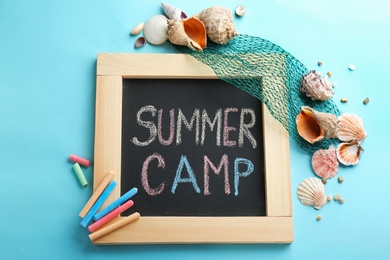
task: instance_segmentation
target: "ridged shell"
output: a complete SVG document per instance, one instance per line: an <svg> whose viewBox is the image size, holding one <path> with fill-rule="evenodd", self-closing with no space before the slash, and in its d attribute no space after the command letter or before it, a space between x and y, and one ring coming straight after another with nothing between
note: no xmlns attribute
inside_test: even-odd
<svg viewBox="0 0 390 260"><path fill-rule="evenodd" d="M167 33L169 41L174 44L186 46L193 50L199 51L203 51L207 44L207 39L205 26L200 20L195 17L191 17L186 19L180 20L168 20L168 33Z"/></svg>
<svg viewBox="0 0 390 260"><path fill-rule="evenodd" d="M312 144L319 141L323 140L325 138L336 138L338 120L336 116L330 113L319 112L307 106L303 106L300 113L296 117L297 130L300 136L310 143Z"/></svg>
<svg viewBox="0 0 390 260"><path fill-rule="evenodd" d="M167 23L167 18L163 15L157 15L150 17L144 26L144 34L146 41L152 44L158 45L163 43L168 40L167 39L167 32L168 28Z"/></svg>
<svg viewBox="0 0 390 260"><path fill-rule="evenodd" d="M327 198L325 192L325 187L321 180L317 178L311 177L312 178L307 178L303 180L300 184L298 188L298 197L302 204L303 204L307 206L313 206L315 209L319 209L324 206L327 202Z"/></svg>
<svg viewBox="0 0 390 260"><path fill-rule="evenodd" d="M215 6L205 9L200 13L197 16L204 24L206 28L207 34L210 40L218 44L226 44L229 40L238 35L233 22L232 13L230 10L219 6Z"/></svg>
<svg viewBox="0 0 390 260"><path fill-rule="evenodd" d="M342 114L339 118L337 137L342 141L346 142L355 141L361 141L365 139L367 135L367 134L364 129L364 127L363 120L355 114L350 114L346 113L348 114Z"/></svg>
<svg viewBox="0 0 390 260"><path fill-rule="evenodd" d="M169 19L174 20L180 20L186 18L186 16L182 11L181 9L171 5L163 3L161 3L162 7L164 11L164 12Z"/></svg>
<svg viewBox="0 0 390 260"><path fill-rule="evenodd" d="M313 100L321 100L323 101L328 99L332 97L334 93L332 86L329 81L327 77L320 78L320 76L316 74L317 73L313 70L307 74L302 77L301 87L300 89L302 93L309 97Z"/></svg>
<svg viewBox="0 0 390 260"><path fill-rule="evenodd" d="M327 149L320 149L318 150L313 154L311 162L313 170L319 177L323 178L328 179L332 178L337 175L339 163L336 154L336 148L332 145Z"/></svg>
<svg viewBox="0 0 390 260"><path fill-rule="evenodd" d="M354 141L353 142L347 143L343 143L339 144L336 151L339 162L347 166L356 165L360 160L360 156L363 149L358 142Z"/></svg>

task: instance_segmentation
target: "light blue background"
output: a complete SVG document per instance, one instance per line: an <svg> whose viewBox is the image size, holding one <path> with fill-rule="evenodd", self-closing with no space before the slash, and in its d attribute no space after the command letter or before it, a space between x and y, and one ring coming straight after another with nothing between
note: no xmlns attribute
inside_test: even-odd
<svg viewBox="0 0 390 260"><path fill-rule="evenodd" d="M172 1L168 3L181 7L189 16L213 5L221 5L233 10L239 3L247 6L247 15L235 21L237 30L241 33L259 36L280 45L300 60L310 69L318 69L323 73L333 71L332 81L337 81L335 99L341 110L358 114L364 120L368 138L362 143L365 150L358 165L354 167L341 167L339 172L346 180L340 185L335 178L326 185L327 194L338 193L345 198L345 205L332 202L319 211L301 205L296 195L297 185L305 178L314 176L310 166L310 155L306 154L291 140L291 160L292 194L295 242L290 245L154 245L132 246L93 246L88 237L88 232L79 225L79 212L92 193L92 167L84 170L90 185L84 189L80 185L67 158L71 152L93 159L96 57L98 52L148 53L173 53L177 51L169 43L159 46L148 45L136 50L133 46L136 37L130 37L129 32L137 24L161 12L160 1L127 1L77 0L60 1L38 0L34 1L0 0L0 259L149 259L285 259L390 259L390 221L389 118L390 78L389 73L390 51L390 4L385 0L358 1L346 0L224 1L220 0L198 1ZM352 63L357 66L353 73L346 68ZM372 100L365 106L361 103L367 96ZM348 98L350 102L343 104L339 102L340 98ZM320 222L314 220L319 213L324 217ZM325 64L319 69L316 64L319 59Z"/></svg>

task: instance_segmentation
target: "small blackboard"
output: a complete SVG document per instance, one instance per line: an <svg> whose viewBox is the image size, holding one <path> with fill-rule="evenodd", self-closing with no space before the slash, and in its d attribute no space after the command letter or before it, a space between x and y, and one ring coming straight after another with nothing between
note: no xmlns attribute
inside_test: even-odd
<svg viewBox="0 0 390 260"><path fill-rule="evenodd" d="M214 79L202 80L178 79L124 79L123 84L121 195L135 187L139 188L135 205L121 216L138 211L144 216L265 216L265 192L262 129L262 116L261 101L223 81Z"/></svg>
<svg viewBox="0 0 390 260"><path fill-rule="evenodd" d="M127 215L136 211L141 214L140 219L92 241L97 244L184 243L292 243L293 231L290 175L289 168L289 139L287 131L271 115L265 105L246 93L218 79L210 67L185 54L99 54L97 62L94 170L94 190L109 172L115 172L114 179L118 184L105 202L104 207L114 201L131 188L137 187L139 191L133 198L135 205L108 224L124 220ZM285 79L266 70L258 72L257 80L266 91L272 91L274 84L282 85ZM285 58L282 54L264 54L268 57L256 57L259 62L264 60L266 66L279 71L286 71ZM251 54L242 54L241 60L251 59ZM227 75L233 77L240 77L243 75Z"/></svg>

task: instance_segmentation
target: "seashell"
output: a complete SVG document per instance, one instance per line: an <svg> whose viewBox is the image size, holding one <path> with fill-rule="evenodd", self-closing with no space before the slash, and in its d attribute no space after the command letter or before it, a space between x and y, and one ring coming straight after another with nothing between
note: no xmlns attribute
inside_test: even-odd
<svg viewBox="0 0 390 260"><path fill-rule="evenodd" d="M332 145L327 149L320 149L315 152L312 157L311 162L313 170L319 177L323 178L328 179L332 178L337 175L339 163L336 154L336 148Z"/></svg>
<svg viewBox="0 0 390 260"><path fill-rule="evenodd" d="M187 18L186 12L185 14L182 10L181 17L181 19L183 19Z"/></svg>
<svg viewBox="0 0 390 260"><path fill-rule="evenodd" d="M319 209L324 206L327 202L327 198L325 194L325 187L321 180L317 178L311 177L312 178L307 178L303 180L300 184L298 188L298 197L302 204L306 205L307 206L312 206L316 209Z"/></svg>
<svg viewBox="0 0 390 260"><path fill-rule="evenodd" d="M354 142L346 143L340 143L337 147L336 153L338 158L339 162L347 166L354 165L358 164L360 159L360 155L363 150L363 149L357 141L352 141Z"/></svg>
<svg viewBox="0 0 390 260"><path fill-rule="evenodd" d="M144 26L144 34L146 41L152 44L158 45L164 43L167 39L167 29L168 31L167 22L167 18L163 15L155 15L148 19Z"/></svg>
<svg viewBox="0 0 390 260"><path fill-rule="evenodd" d="M233 22L232 14L230 10L223 7L218 6L214 6L203 10L203 11L196 16L203 22L206 28L207 34L210 40L218 44L225 44L232 38L238 35Z"/></svg>
<svg viewBox="0 0 390 260"><path fill-rule="evenodd" d="M132 29L131 32L132 35L136 35L140 33L144 28L144 23L141 23L139 24Z"/></svg>
<svg viewBox="0 0 390 260"><path fill-rule="evenodd" d="M180 20L168 20L168 33L167 33L169 41L174 44L186 46L193 50L199 51L203 51L207 44L207 39L205 26L200 20L195 17L191 17L186 19Z"/></svg>
<svg viewBox="0 0 390 260"><path fill-rule="evenodd" d="M351 114L347 113L338 117L339 120L338 127L337 137L342 141L348 142L353 141L361 141L365 139L367 135L367 134L364 129L363 120L355 114Z"/></svg>
<svg viewBox="0 0 390 260"><path fill-rule="evenodd" d="M325 138L336 138L338 120L336 116L330 113L319 112L307 106L303 106L300 113L296 117L297 130L300 136L310 143L312 144L319 141L323 140Z"/></svg>
<svg viewBox="0 0 390 260"><path fill-rule="evenodd" d="M309 97L313 100L326 100L332 97L334 93L333 89L327 77L320 78L320 76L316 74L316 70L311 70L309 73L303 76L300 89L302 93Z"/></svg>
<svg viewBox="0 0 390 260"><path fill-rule="evenodd" d="M241 5L240 5L236 7L235 11L236 15L241 17L245 15L246 11L246 10L245 6Z"/></svg>
<svg viewBox="0 0 390 260"><path fill-rule="evenodd" d="M168 4L162 3L161 2L162 7L164 11L164 12L169 19L174 20L179 20L186 18L185 16L184 18L182 17L183 13L185 15L182 11L182 10L174 6Z"/></svg>
<svg viewBox="0 0 390 260"><path fill-rule="evenodd" d="M141 37L138 38L135 42L134 47L137 48L143 47L146 43L146 42L145 38L141 36Z"/></svg>

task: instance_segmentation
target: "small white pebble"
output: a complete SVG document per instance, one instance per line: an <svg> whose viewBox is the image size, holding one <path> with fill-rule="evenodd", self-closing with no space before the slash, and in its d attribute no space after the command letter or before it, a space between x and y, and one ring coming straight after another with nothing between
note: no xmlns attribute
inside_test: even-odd
<svg viewBox="0 0 390 260"><path fill-rule="evenodd" d="M344 202L344 198L339 197L341 198L337 201L341 204L345 203Z"/></svg>
<svg viewBox="0 0 390 260"><path fill-rule="evenodd" d="M317 62L318 66L322 66L323 64L323 62L321 61L319 61Z"/></svg>
<svg viewBox="0 0 390 260"><path fill-rule="evenodd" d="M335 87L337 86L337 82L333 82L332 86Z"/></svg>
<svg viewBox="0 0 390 260"><path fill-rule="evenodd" d="M334 198L335 201L339 201L341 197L339 196L341 195L335 194L333 198Z"/></svg>
<svg viewBox="0 0 390 260"><path fill-rule="evenodd" d="M329 203L332 199L332 196L330 195L328 197L327 195L327 200Z"/></svg>
<svg viewBox="0 0 390 260"><path fill-rule="evenodd" d="M237 6L235 10L236 14L236 15L241 17L245 15L246 11L246 10L245 6L241 5L240 5L238 6Z"/></svg>
<svg viewBox="0 0 390 260"><path fill-rule="evenodd" d="M354 71L356 68L354 64L350 64L348 68L349 70Z"/></svg>
<svg viewBox="0 0 390 260"><path fill-rule="evenodd" d="M344 181L344 178L341 176L338 177L338 182L341 183Z"/></svg>

